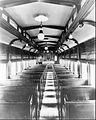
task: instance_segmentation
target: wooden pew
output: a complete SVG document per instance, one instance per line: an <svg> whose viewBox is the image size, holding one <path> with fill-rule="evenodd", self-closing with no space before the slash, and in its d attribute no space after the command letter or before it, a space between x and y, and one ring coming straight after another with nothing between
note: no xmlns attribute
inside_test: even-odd
<svg viewBox="0 0 96 120"><path fill-rule="evenodd" d="M90 119L95 119L95 107L94 109L95 105L95 89L90 86L82 86L78 87L74 87L68 88L62 87L61 94L62 98L61 102L62 100L62 107L63 109L62 112L63 110L62 114L62 118L69 119L88 119L92 120ZM66 103L65 101L66 98Z"/></svg>
<svg viewBox="0 0 96 120"><path fill-rule="evenodd" d="M65 108L66 107L65 119L76 119L76 120L80 119L85 120L83 119L91 120L95 120L95 102L93 99L92 101L90 100L88 101L80 101L82 102L78 101L80 102L76 101L67 101L66 104Z"/></svg>
<svg viewBox="0 0 96 120"><path fill-rule="evenodd" d="M41 70L36 68L31 70L30 68L30 70L28 69L23 71L23 73L21 73L17 76L21 76L16 78L18 79L8 79L6 80L6 84L1 84L0 89L0 119L29 119L30 117L30 110L31 108L31 113L32 115L33 106L36 107L37 103L37 86L40 82L40 78L42 74L45 67L46 66L41 66L38 68L43 68ZM30 103L31 95L33 99L32 98L32 102L30 107Z"/></svg>
<svg viewBox="0 0 96 120"><path fill-rule="evenodd" d="M33 97L32 104L33 102L34 106L38 103L36 103L37 101L36 102L37 98L37 91L36 86L32 86L26 85L22 84L24 85L17 86L13 85L15 86L0 86L0 119L28 119L30 116L30 109L33 109L32 107L33 107L32 105L31 108L30 107L30 99L32 95ZM15 80L14 84L16 82ZM19 81L20 83L20 80Z"/></svg>
<svg viewBox="0 0 96 120"><path fill-rule="evenodd" d="M61 93L64 99L64 95L65 97L67 94L67 99L68 97L67 101L78 101L91 100L95 100L95 89L93 87L89 86L85 85L87 86L72 87L68 87L70 88L64 87L62 85L61 92Z"/></svg>
<svg viewBox="0 0 96 120"><path fill-rule="evenodd" d="M30 104L27 102L0 102L0 119L4 120L2 119L6 120L4 119L10 119L11 120L11 119L15 120L20 119L24 119L22 120L30 118Z"/></svg>
<svg viewBox="0 0 96 120"><path fill-rule="evenodd" d="M83 80L79 78L69 78L65 79L58 79L59 85L61 86L65 86L66 88L73 87L77 87L81 85L84 85L85 84L85 80Z"/></svg>

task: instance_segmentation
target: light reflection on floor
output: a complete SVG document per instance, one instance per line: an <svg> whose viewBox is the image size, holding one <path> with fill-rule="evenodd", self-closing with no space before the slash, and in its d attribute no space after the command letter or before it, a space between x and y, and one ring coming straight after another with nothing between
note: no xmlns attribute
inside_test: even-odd
<svg viewBox="0 0 96 120"><path fill-rule="evenodd" d="M55 89L53 76L53 72L49 72L48 71L47 76L45 87L45 90L43 94L42 107L41 105L40 116L40 120L43 119L44 120L44 118L48 118L46 120L50 118L50 120L53 120L51 119L56 118L57 120L58 116L58 111L57 104L56 93Z"/></svg>

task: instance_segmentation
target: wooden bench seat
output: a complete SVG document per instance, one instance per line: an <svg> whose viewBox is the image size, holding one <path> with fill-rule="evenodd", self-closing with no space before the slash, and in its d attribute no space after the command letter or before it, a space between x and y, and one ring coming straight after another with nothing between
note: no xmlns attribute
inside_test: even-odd
<svg viewBox="0 0 96 120"><path fill-rule="evenodd" d="M10 119L16 120L20 119L18 120L22 119L24 120L25 119L30 118L30 104L27 102L4 102L0 103L0 119L4 120L2 119L6 120L4 119L9 119L12 120Z"/></svg>
<svg viewBox="0 0 96 120"><path fill-rule="evenodd" d="M0 101L4 100L5 101L10 102L14 101L15 102L19 101L17 102L24 101L22 102L27 101L28 101L29 97L33 95L36 96L37 96L37 91L36 87L26 87L28 88L24 87L26 88L22 87L17 87L19 88L14 87L10 86L12 87L3 87L1 88L0 86L0 94L1 98L0 96Z"/></svg>
<svg viewBox="0 0 96 120"><path fill-rule="evenodd" d="M68 71L59 71L55 73L58 75L65 74L70 74L72 72Z"/></svg>
<svg viewBox="0 0 96 120"><path fill-rule="evenodd" d="M85 84L85 81L80 80L76 81L78 80L74 81L59 81L59 85L61 86L65 86L66 88L69 87L67 88L72 87L77 87Z"/></svg>
<svg viewBox="0 0 96 120"><path fill-rule="evenodd" d="M74 87L66 88L62 87L61 89L61 93L63 97L62 98L63 100L64 96L68 95L67 96L67 101L78 101L91 100L95 100L95 89L93 87L89 86L80 86L78 87Z"/></svg>
<svg viewBox="0 0 96 120"><path fill-rule="evenodd" d="M80 119L84 119L83 120L85 119L90 120L88 119L93 120L95 120L95 101L94 100L92 101L88 100L90 101L85 101L79 102L81 101L77 102L66 102L66 114L65 119L78 119L76 120Z"/></svg>
<svg viewBox="0 0 96 120"><path fill-rule="evenodd" d="M29 80L26 80L26 78L22 78L22 79L17 81L16 80L13 80L11 81L9 80L9 81L6 81L6 84L2 84L0 86L30 86L30 85L32 86L39 83L40 82L40 79L34 79L34 80L33 79L30 79L30 81ZM24 80L25 79L25 80Z"/></svg>

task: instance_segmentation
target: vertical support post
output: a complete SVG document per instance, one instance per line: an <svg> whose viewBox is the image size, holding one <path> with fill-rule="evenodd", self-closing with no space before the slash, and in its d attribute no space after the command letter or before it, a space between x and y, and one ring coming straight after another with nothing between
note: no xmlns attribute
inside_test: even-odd
<svg viewBox="0 0 96 120"><path fill-rule="evenodd" d="M11 56L9 52L9 51L8 49L7 58L8 62L7 63L7 78L10 79L11 71Z"/></svg>
<svg viewBox="0 0 96 120"><path fill-rule="evenodd" d="M59 65L59 54L57 57L57 62Z"/></svg>
<svg viewBox="0 0 96 120"><path fill-rule="evenodd" d="M90 64L88 62L87 67L87 72L88 78L87 76L88 80L88 85L91 85L90 74Z"/></svg>
<svg viewBox="0 0 96 120"><path fill-rule="evenodd" d="M16 60L16 76L18 72L18 67L17 62Z"/></svg>
<svg viewBox="0 0 96 120"><path fill-rule="evenodd" d="M23 71L23 49L21 52L21 71Z"/></svg>
<svg viewBox="0 0 96 120"><path fill-rule="evenodd" d="M78 65L78 78L82 77L81 76L81 65L80 61L81 57L80 49L80 45L78 43L77 49L77 53Z"/></svg>
<svg viewBox="0 0 96 120"><path fill-rule="evenodd" d="M69 60L71 57L71 53L69 48Z"/></svg>

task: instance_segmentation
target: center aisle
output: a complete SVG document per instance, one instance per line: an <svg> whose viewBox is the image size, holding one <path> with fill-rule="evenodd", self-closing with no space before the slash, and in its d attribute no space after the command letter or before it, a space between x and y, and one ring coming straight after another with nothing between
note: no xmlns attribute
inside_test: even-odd
<svg viewBox="0 0 96 120"><path fill-rule="evenodd" d="M58 117L59 119L58 115L59 117L58 113L58 109L56 95L56 90L54 82L53 72L49 72L48 70L47 74L45 88L43 94L42 104L40 114L40 120L59 120Z"/></svg>

